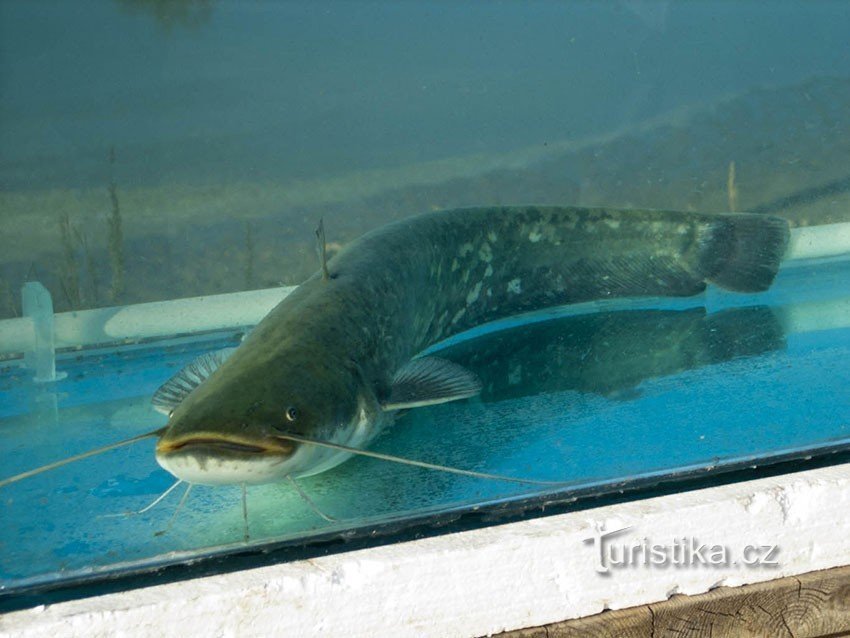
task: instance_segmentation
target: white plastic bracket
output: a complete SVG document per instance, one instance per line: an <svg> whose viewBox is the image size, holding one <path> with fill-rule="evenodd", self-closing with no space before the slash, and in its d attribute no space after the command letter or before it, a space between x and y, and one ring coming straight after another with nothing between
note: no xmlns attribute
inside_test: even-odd
<svg viewBox="0 0 850 638"><path fill-rule="evenodd" d="M49 292L40 282L27 282L22 289L22 306L24 318L31 323L33 336L32 347L25 352L24 358L26 367L35 373L34 381L38 383L45 383L57 381L65 377L66 373L56 373L55 356L55 340L53 302Z"/></svg>

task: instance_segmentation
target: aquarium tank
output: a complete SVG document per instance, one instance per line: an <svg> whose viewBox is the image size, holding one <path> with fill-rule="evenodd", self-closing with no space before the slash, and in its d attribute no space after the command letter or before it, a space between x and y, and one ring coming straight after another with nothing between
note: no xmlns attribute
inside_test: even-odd
<svg viewBox="0 0 850 638"><path fill-rule="evenodd" d="M463 529L846 459L850 441L850 86L850 7L839 2L271 2L223 0L1 1L0 8L0 595L7 608L95 591ZM275 411L274 445L251 439L250 414ZM328 429L312 425L331 398L358 403ZM336 382L339 368L370 396L314 386L320 369ZM205 409L207 422L190 432L164 429ZM265 478L245 474L239 462L262 455ZM207 425L224 414L235 429L225 437ZM298 404L278 399L294 387L312 400ZM303 455L300 470L280 471L295 453ZM333 297L343 283L354 293Z"/></svg>

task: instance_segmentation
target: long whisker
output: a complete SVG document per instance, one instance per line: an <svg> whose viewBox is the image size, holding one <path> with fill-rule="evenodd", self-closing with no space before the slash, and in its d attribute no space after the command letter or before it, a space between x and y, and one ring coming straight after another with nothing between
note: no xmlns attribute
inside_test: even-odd
<svg viewBox="0 0 850 638"><path fill-rule="evenodd" d="M291 475L287 475L286 478L299 495L318 516L329 522L337 522L338 519L326 514L320 509L318 507L305 491L300 487Z"/></svg>
<svg viewBox="0 0 850 638"><path fill-rule="evenodd" d="M247 544L250 538L248 519L247 500L247 490L245 482L241 483L242 497L242 508L244 527L244 540Z"/></svg>
<svg viewBox="0 0 850 638"><path fill-rule="evenodd" d="M153 534L156 536L161 536L167 533L170 529L178 513L186 501L193 487L193 484L188 484L186 490L169 520L166 526L163 530L158 531Z"/></svg>
<svg viewBox="0 0 850 638"><path fill-rule="evenodd" d="M181 484L183 483L183 479L179 479L168 488L151 503L139 510L126 512L115 514L104 514L99 517L101 518L108 518L132 516L142 514L148 511L154 507L164 499Z"/></svg>
<svg viewBox="0 0 850 638"><path fill-rule="evenodd" d="M137 511L136 514L142 514L148 511L154 507L159 503L165 498L181 484L183 483L183 479L178 479L177 481L151 503L145 507Z"/></svg>
<svg viewBox="0 0 850 638"><path fill-rule="evenodd" d="M503 481L521 484L554 486L566 484L564 482L527 479L522 479L503 475L466 470L397 456L373 451L360 449L340 444L322 441L287 433L288 434L275 434L276 438L322 447L401 464L479 478Z"/></svg>
<svg viewBox="0 0 850 638"><path fill-rule="evenodd" d="M93 456L149 438L162 435L167 428L164 427L147 433L142 434L73 456L0 480L0 489L5 486L50 470Z"/></svg>

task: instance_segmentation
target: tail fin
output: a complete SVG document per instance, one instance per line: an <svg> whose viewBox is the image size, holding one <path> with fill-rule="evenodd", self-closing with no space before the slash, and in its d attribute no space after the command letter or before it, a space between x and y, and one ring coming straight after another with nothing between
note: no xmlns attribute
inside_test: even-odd
<svg viewBox="0 0 850 638"><path fill-rule="evenodd" d="M724 214L713 224L701 243L701 259L704 272L708 273L706 280L728 290L740 292L757 292L767 290L773 281L786 250L789 238L789 228L787 220L778 217L755 214Z"/></svg>

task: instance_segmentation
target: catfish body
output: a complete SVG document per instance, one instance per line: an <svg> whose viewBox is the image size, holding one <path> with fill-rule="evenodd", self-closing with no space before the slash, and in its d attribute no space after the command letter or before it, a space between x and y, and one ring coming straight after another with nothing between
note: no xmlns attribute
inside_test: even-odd
<svg viewBox="0 0 850 638"><path fill-rule="evenodd" d="M361 448L391 421L392 410L471 395L474 384L457 369L413 357L428 346L488 321L558 305L627 296L688 296L701 292L709 281L730 290L753 292L769 288L788 243L788 223L779 218L747 214L705 214L665 211L535 207L459 209L427 214L381 227L353 242L271 311L235 352L175 407L157 449L158 462L181 479L199 483L259 483L318 473L351 456L343 451L296 443L287 434Z"/></svg>

